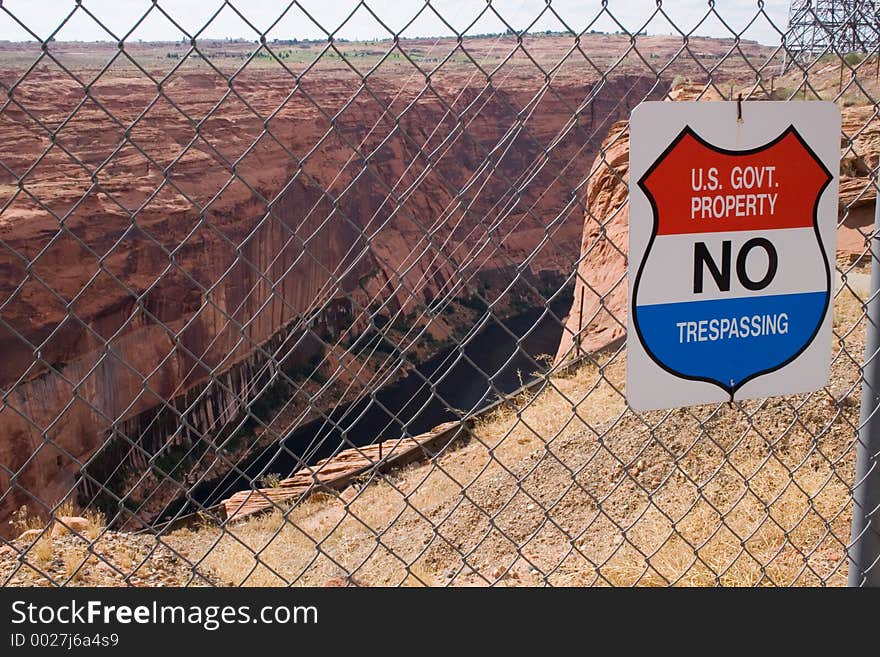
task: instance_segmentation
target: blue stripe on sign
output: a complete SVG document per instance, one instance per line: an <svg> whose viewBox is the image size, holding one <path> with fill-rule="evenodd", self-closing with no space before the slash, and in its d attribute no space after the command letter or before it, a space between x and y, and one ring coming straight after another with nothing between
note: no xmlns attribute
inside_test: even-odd
<svg viewBox="0 0 880 657"><path fill-rule="evenodd" d="M636 306L636 319L644 342L655 357L667 367L686 376L712 379L727 387L732 380L734 386L755 373L777 367L799 352L814 333L821 320L828 292L816 292Z"/></svg>

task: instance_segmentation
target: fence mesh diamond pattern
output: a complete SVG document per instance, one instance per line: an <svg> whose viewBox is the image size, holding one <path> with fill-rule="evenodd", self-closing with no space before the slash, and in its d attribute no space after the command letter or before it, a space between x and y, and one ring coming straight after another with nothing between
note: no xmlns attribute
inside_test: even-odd
<svg viewBox="0 0 880 657"><path fill-rule="evenodd" d="M853 497L880 130L877 16L847 2L852 19L823 24L822 4L795 3L796 30L761 0L726 9L709 1L696 16L661 0L636 10L624 2L405 2L391 11L385 2L281 3L269 13L244 2L207 2L199 17L172 0L145 1L135 14L84 1L56 3L40 17L25 5L0 5L0 129L0 581L11 585L436 585L843 585L850 569ZM723 102L740 96L747 102L833 100L842 108L840 203L831 378L826 388L812 394L638 413L625 401L628 114L642 100ZM848 51L846 34L798 40L810 23L845 32L859 20L859 52Z"/></svg>

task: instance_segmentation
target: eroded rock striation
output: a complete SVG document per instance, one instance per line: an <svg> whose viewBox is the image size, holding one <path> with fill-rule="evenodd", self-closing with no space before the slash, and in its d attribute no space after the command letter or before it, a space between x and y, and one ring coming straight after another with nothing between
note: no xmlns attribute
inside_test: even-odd
<svg viewBox="0 0 880 657"><path fill-rule="evenodd" d="M313 397L293 394L287 422L355 394L376 367L346 356L346 347L380 315L428 323L428 331L440 341L454 330L453 320L424 314L437 299L499 295L521 264L528 290L558 287L570 272L581 241L582 212L575 200L602 135L641 98L662 92L653 76L620 75L597 84L576 76L560 77L548 93L536 76L509 75L491 86L462 74L436 74L431 81L375 74L366 82L345 72L312 80L257 69L242 74L232 83L207 69L173 76L159 87L145 76L110 69L87 88L57 71L38 66L19 84L0 117L4 139L0 151L0 245L0 384L6 401L0 408L0 524L20 505L54 504L76 486L82 467L105 445L143 467L172 445L188 446L234 422L280 368L292 376L308 365L322 368L332 385L302 384ZM158 508L181 489L157 474L139 495L124 489L138 510ZM211 468L229 468L222 454L214 453ZM586 114L577 112L586 97L593 97ZM79 482L93 492L104 481Z"/></svg>

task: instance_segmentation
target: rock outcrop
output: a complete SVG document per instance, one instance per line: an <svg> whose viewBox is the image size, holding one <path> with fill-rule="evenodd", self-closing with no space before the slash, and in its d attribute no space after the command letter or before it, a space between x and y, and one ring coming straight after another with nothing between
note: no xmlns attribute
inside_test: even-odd
<svg viewBox="0 0 880 657"><path fill-rule="evenodd" d="M569 355L595 351L625 334L626 328L628 213L628 178L629 140L628 121L616 122L600 147L600 151L591 170L585 203L586 209L581 244L581 257L575 287L574 303L566 321L557 356L559 362Z"/></svg>
<svg viewBox="0 0 880 657"><path fill-rule="evenodd" d="M843 254L850 260L861 258L867 253L873 229L876 187L871 181L872 172L876 171L880 152L880 122L873 106L849 106L842 110L841 162L840 177L840 195L841 223L838 233L838 253Z"/></svg>
<svg viewBox="0 0 880 657"><path fill-rule="evenodd" d="M449 422L437 426L428 432L408 438L392 439L362 447L345 449L331 457L320 460L312 466L306 466L271 487L240 491L222 502L223 514L227 521L235 521L257 513L292 504L299 499L315 491L337 490L349 486L339 496L342 502L348 504L358 495L349 484L360 474L374 469L383 472L417 461L423 461L441 452L452 441L465 439L471 427L455 422Z"/></svg>

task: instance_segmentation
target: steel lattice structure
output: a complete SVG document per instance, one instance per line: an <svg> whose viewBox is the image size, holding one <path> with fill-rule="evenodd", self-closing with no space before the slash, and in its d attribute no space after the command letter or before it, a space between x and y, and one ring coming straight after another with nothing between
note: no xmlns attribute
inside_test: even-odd
<svg viewBox="0 0 880 657"><path fill-rule="evenodd" d="M834 53L840 54L853 53L872 54L880 42L880 4L874 0L792 0L786 42L789 53L796 58Z"/></svg>

